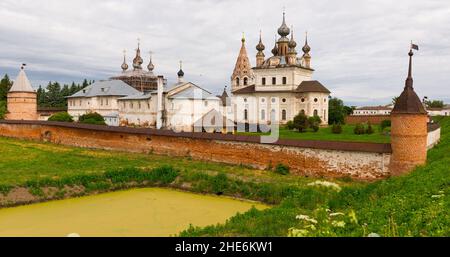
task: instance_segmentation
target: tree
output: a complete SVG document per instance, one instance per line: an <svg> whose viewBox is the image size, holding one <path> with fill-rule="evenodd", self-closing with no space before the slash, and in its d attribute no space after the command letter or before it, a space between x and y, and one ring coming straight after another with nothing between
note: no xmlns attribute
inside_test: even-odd
<svg viewBox="0 0 450 257"><path fill-rule="evenodd" d="M444 102L440 100L429 100L431 101L426 100L425 103L425 105L429 108L443 108L444 106Z"/></svg>
<svg viewBox="0 0 450 257"><path fill-rule="evenodd" d="M80 86L75 84L75 82L72 82L71 87L70 85L70 90L68 91L70 91L69 95L73 95L74 94L80 90Z"/></svg>
<svg viewBox="0 0 450 257"><path fill-rule="evenodd" d="M44 89L43 89L41 85L39 85L39 87L37 91L37 98L38 106L44 106L44 105L46 101L46 93Z"/></svg>
<svg viewBox="0 0 450 257"><path fill-rule="evenodd" d="M308 127L312 128L314 132L317 132L319 130L319 126L321 122L321 120L319 116L313 116L308 118Z"/></svg>
<svg viewBox="0 0 450 257"><path fill-rule="evenodd" d="M395 97L393 97L392 100L392 104L395 105L399 97L397 96Z"/></svg>
<svg viewBox="0 0 450 257"><path fill-rule="evenodd" d="M308 119L306 115L302 113L300 113L294 117L293 122L293 127L299 131L299 132L303 132L307 129L309 124L308 123Z"/></svg>
<svg viewBox="0 0 450 257"><path fill-rule="evenodd" d="M69 114L66 112L59 112L54 114L48 118L48 121L52 121L69 122L73 122L73 117Z"/></svg>
<svg viewBox="0 0 450 257"><path fill-rule="evenodd" d="M6 101L7 99L7 94L11 87L13 83L12 82L7 74L5 74L3 78L3 79L0 80L0 101Z"/></svg>
<svg viewBox="0 0 450 257"><path fill-rule="evenodd" d="M53 82L49 82L48 86L47 86L45 106L54 107L60 107L65 105L65 100L62 96L61 91L61 87L59 83L57 82L51 83Z"/></svg>
<svg viewBox="0 0 450 257"><path fill-rule="evenodd" d="M344 106L344 111L346 115L347 116L353 114L353 111L357 108L354 106L350 106L352 107L348 106Z"/></svg>
<svg viewBox="0 0 450 257"><path fill-rule="evenodd" d="M7 111L6 101L2 100L0 100L0 120L4 119Z"/></svg>
<svg viewBox="0 0 450 257"><path fill-rule="evenodd" d="M331 98L329 101L329 113L328 120L329 124L339 123L344 124L344 119L346 115L346 111L344 107L344 104L342 100L337 98Z"/></svg>
<svg viewBox="0 0 450 257"><path fill-rule="evenodd" d="M82 89L90 85L88 81L86 80L88 79L84 79L82 83L81 89L82 87Z"/></svg>

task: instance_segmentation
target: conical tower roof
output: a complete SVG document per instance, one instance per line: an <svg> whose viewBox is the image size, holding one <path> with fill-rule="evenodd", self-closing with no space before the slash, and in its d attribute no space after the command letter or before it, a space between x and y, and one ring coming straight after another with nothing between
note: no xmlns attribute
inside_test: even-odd
<svg viewBox="0 0 450 257"><path fill-rule="evenodd" d="M245 38L243 37L241 41L242 43L241 47L235 66L232 76L232 78L239 76L249 76L249 78L252 74L251 66L247 53L245 45Z"/></svg>
<svg viewBox="0 0 450 257"><path fill-rule="evenodd" d="M394 114L427 114L427 113L423 105L413 88L412 67L412 59L413 53L411 49L408 55L409 55L409 63L408 76L405 82L404 90L401 94L397 100L393 109L391 113Z"/></svg>
<svg viewBox="0 0 450 257"><path fill-rule="evenodd" d="M32 87L30 82L28 79L23 67L22 67L11 88L9 92L35 92L35 91Z"/></svg>

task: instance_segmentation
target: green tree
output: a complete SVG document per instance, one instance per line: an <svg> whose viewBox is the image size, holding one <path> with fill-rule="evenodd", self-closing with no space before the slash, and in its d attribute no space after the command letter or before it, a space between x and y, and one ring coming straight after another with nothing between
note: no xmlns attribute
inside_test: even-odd
<svg viewBox="0 0 450 257"><path fill-rule="evenodd" d="M428 101L429 100L425 101L425 105L429 108L443 108L444 106L444 102L440 100L432 100Z"/></svg>
<svg viewBox="0 0 450 257"><path fill-rule="evenodd" d="M329 102L329 110L328 123L331 124L337 123L344 124L344 119L346 115L346 111L344 107L344 104L342 100L337 98L331 98Z"/></svg>
<svg viewBox="0 0 450 257"><path fill-rule="evenodd" d="M48 118L48 121L52 121L69 122L73 122L73 117L69 114L66 112L59 112L54 114Z"/></svg>
<svg viewBox="0 0 450 257"><path fill-rule="evenodd" d="M57 82L51 83L53 82L49 82L46 92L46 97L45 106L54 107L60 107L65 105L64 101L65 101L61 93L61 87L59 83Z"/></svg>
<svg viewBox="0 0 450 257"><path fill-rule="evenodd" d="M7 94L11 87L13 83L12 82L7 74L5 74L3 78L3 79L0 80L0 101L6 101L7 99Z"/></svg>
<svg viewBox="0 0 450 257"><path fill-rule="evenodd" d="M294 117L293 122L293 127L299 131L300 132L304 132L307 128L308 130L308 119L306 115L302 113L300 113Z"/></svg>
<svg viewBox="0 0 450 257"><path fill-rule="evenodd" d="M71 86L70 87L70 94L68 95L72 95L74 94L80 90L80 86L76 84L74 83L76 82L72 82Z"/></svg>
<svg viewBox="0 0 450 257"><path fill-rule="evenodd" d="M7 111L6 101L2 100L0 100L0 120L4 119L5 117L5 115Z"/></svg>
<svg viewBox="0 0 450 257"><path fill-rule="evenodd" d="M357 108L354 106L350 106L352 107L348 106L344 106L344 111L346 116L353 114L353 111Z"/></svg>
<svg viewBox="0 0 450 257"><path fill-rule="evenodd" d="M314 117L309 117L308 120L308 127L312 128L313 131L316 132L319 130L319 126L321 122L321 120L319 116L312 116Z"/></svg>
<svg viewBox="0 0 450 257"><path fill-rule="evenodd" d="M84 79L82 83L81 89L82 88L84 88L90 85L88 81L86 80L88 79Z"/></svg>
<svg viewBox="0 0 450 257"><path fill-rule="evenodd" d="M37 91L37 98L38 106L45 106L46 98L46 93L44 89L43 89L41 85L39 85L39 87Z"/></svg>

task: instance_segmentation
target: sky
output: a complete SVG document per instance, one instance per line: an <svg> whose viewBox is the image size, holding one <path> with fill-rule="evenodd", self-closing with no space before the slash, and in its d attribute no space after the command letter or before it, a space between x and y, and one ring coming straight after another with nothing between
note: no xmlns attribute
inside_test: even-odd
<svg viewBox="0 0 450 257"><path fill-rule="evenodd" d="M56 81L63 83L80 82L85 78L92 80L106 79L121 72L120 66L123 60L123 49L127 50L127 58L130 68L139 37L145 68L149 60L149 51L153 52L154 72L167 78L171 82L175 82L181 59L186 80L191 81L217 94L221 93L224 87L230 85L230 79L241 44L242 32L245 36L247 49L251 63L255 65L256 46L261 29L266 57L270 57L276 32L282 21L282 13L285 8L287 25L293 26L299 54L304 41L304 33L308 30L308 42L311 47L311 64L314 69L313 79L318 80L332 91L332 96L342 98L347 105L364 105L387 104L402 91L407 72L409 44L412 40L421 49L414 54L413 65L414 87L419 96L450 102L450 0L426 0L326 1L318 0L312 1L294 0L290 1L192 0L151 1L147 0L75 0L1 0L0 8L0 76L6 73L15 78L22 63L27 63L27 74L34 87Z"/></svg>

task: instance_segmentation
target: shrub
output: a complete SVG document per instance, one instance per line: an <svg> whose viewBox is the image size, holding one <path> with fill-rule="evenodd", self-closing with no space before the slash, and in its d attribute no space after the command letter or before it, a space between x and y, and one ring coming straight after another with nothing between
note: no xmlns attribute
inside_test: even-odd
<svg viewBox="0 0 450 257"><path fill-rule="evenodd" d="M290 170L290 168L286 165L280 163L278 164L277 164L275 168L275 172L282 175L286 175L289 174Z"/></svg>
<svg viewBox="0 0 450 257"><path fill-rule="evenodd" d="M331 129L333 134L341 134L342 132L342 127L340 123L337 124L335 123L333 124Z"/></svg>
<svg viewBox="0 0 450 257"><path fill-rule="evenodd" d="M365 133L365 129L363 124L357 124L354 129L354 134L360 135Z"/></svg>
<svg viewBox="0 0 450 257"><path fill-rule="evenodd" d="M389 120L384 120L380 123L380 127L381 131L384 131L385 128L390 127L391 127L391 121Z"/></svg>
<svg viewBox="0 0 450 257"><path fill-rule="evenodd" d="M314 117L309 117L308 120L308 126L315 132L317 132L319 130L319 126L321 122L321 120L319 116L312 116Z"/></svg>
<svg viewBox="0 0 450 257"><path fill-rule="evenodd" d="M52 121L69 122L73 122L73 119L71 115L66 112L59 112L54 114L48 118L48 121Z"/></svg>
<svg viewBox="0 0 450 257"><path fill-rule="evenodd" d="M299 113L299 114L295 116L293 120L293 124L294 128L298 130L299 132L303 132L307 129L309 124L308 123L308 119L306 115L302 113Z"/></svg>
<svg viewBox="0 0 450 257"><path fill-rule="evenodd" d="M286 125L287 130L288 129L291 130L295 129L293 121L288 121Z"/></svg>
<svg viewBox="0 0 450 257"><path fill-rule="evenodd" d="M373 134L374 132L374 131L370 123L369 123L367 128L365 132L368 134Z"/></svg>
<svg viewBox="0 0 450 257"><path fill-rule="evenodd" d="M83 115L79 117L79 122L82 123L89 124L102 125L106 125L104 118L99 114L95 112L93 113L88 113Z"/></svg>

